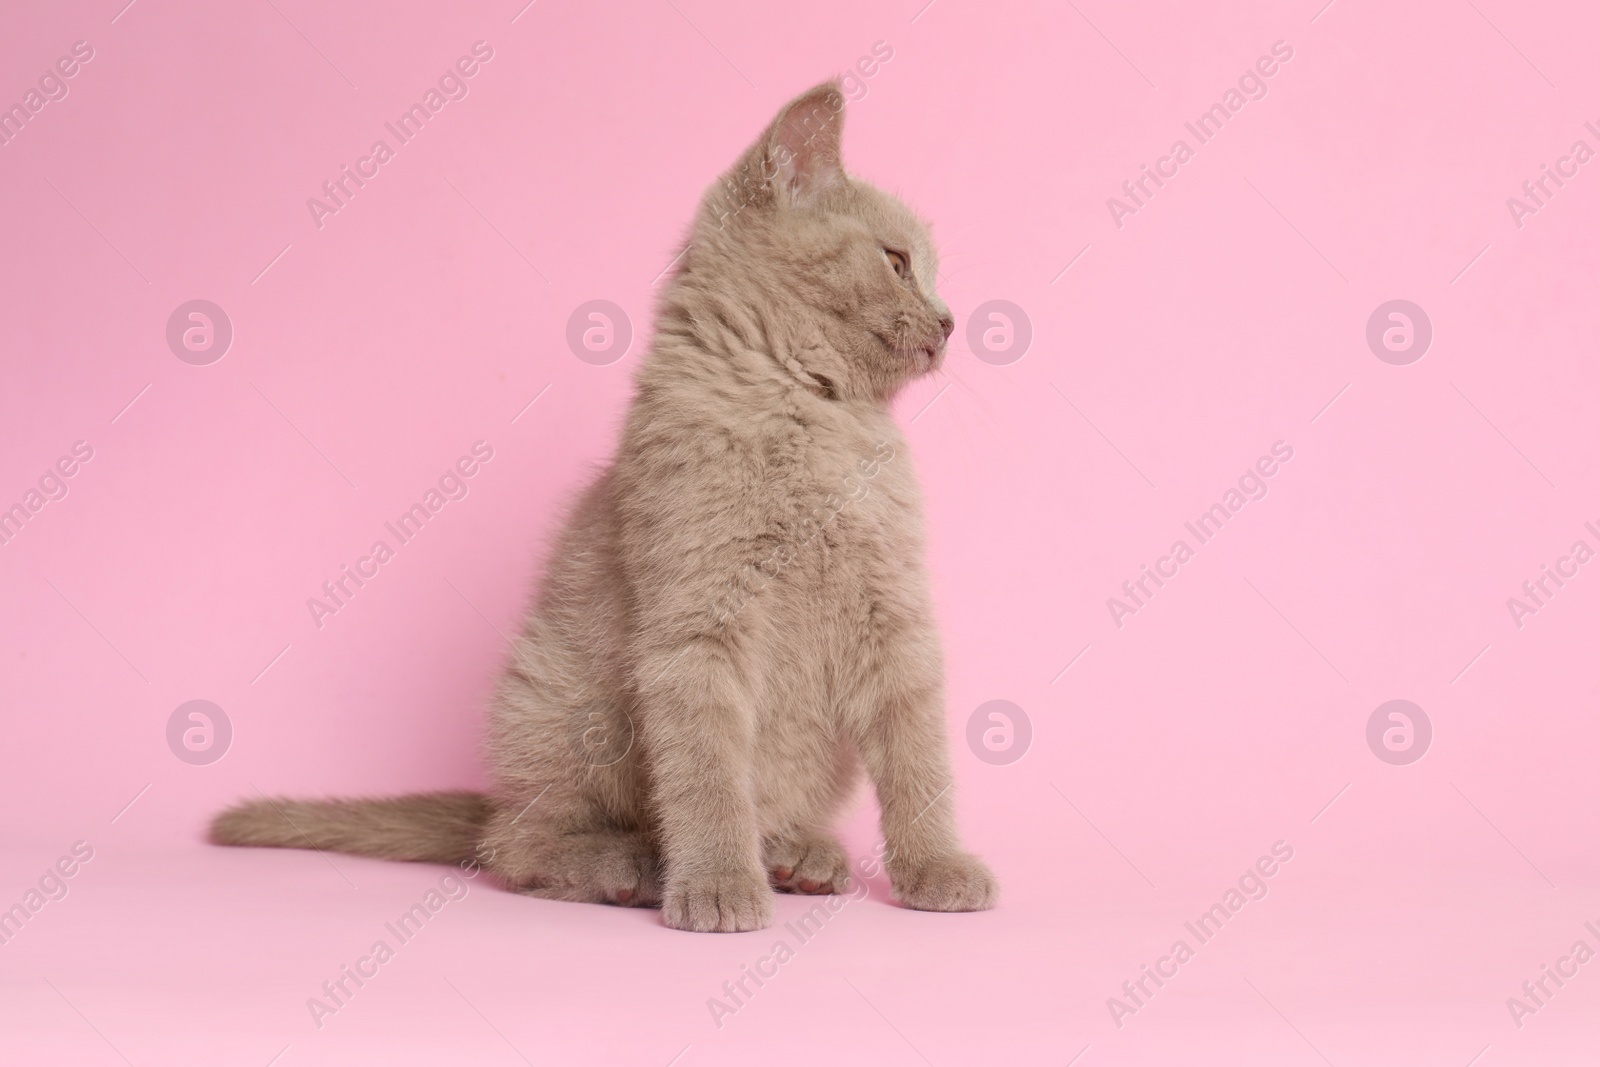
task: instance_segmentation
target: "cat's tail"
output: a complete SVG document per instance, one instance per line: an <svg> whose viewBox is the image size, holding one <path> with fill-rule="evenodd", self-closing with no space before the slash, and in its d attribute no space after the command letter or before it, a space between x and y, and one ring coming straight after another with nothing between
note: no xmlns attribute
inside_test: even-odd
<svg viewBox="0 0 1600 1067"><path fill-rule="evenodd" d="M244 801L214 817L208 836L213 844L236 846L306 848L402 861L457 864L474 859L492 809L486 794L467 792L435 792L374 799L363 798L310 800L271 798Z"/></svg>

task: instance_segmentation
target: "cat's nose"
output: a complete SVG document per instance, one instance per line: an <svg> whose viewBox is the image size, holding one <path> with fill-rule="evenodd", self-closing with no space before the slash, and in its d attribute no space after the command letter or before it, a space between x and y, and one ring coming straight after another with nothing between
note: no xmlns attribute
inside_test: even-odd
<svg viewBox="0 0 1600 1067"><path fill-rule="evenodd" d="M940 324L946 341L952 335L954 328L954 322L951 316L947 315L940 318Z"/></svg>

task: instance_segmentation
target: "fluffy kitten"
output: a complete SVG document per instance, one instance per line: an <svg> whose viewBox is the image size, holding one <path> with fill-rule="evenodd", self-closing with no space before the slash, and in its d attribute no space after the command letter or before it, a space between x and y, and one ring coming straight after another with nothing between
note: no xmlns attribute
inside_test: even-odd
<svg viewBox="0 0 1600 1067"><path fill-rule="evenodd" d="M917 910L960 911L992 907L998 887L986 865L962 849L954 826L939 646L924 569L919 493L906 443L887 406L900 387L940 366L953 319L934 289L936 257L926 228L901 201L843 172L838 154L845 98L831 82L798 97L702 200L682 262L662 297L652 348L641 367L617 458L576 502L499 688L490 728L493 792L424 794L393 799L247 802L216 817L211 836L218 844L305 847L424 862L478 861L514 887L540 897L661 907L668 926L695 931L752 931L772 922L773 892L840 893L850 884L847 857L829 830L865 766L879 797L886 866L898 900Z"/></svg>

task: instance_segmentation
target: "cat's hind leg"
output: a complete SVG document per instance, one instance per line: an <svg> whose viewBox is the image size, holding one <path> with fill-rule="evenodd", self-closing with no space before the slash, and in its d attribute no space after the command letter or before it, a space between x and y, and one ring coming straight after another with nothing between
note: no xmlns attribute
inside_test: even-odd
<svg viewBox="0 0 1600 1067"><path fill-rule="evenodd" d="M557 812L546 806L547 796L520 817L515 807L506 804L491 818L480 852L480 862L518 891L542 898L656 908L661 902L660 858L655 847L644 831L607 826L595 811L582 811L583 801L575 796Z"/></svg>
<svg viewBox="0 0 1600 1067"><path fill-rule="evenodd" d="M803 831L770 836L763 841L763 857L771 885L779 891L812 894L847 893L851 885L849 859L841 845L827 833Z"/></svg>

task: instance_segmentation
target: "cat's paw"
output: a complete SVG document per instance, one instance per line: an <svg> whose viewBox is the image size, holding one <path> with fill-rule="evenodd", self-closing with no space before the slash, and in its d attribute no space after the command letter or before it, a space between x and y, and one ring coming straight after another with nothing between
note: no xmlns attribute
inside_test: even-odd
<svg viewBox="0 0 1600 1067"><path fill-rule="evenodd" d="M598 896L602 902L623 906L654 907L662 903L656 856L641 834L595 834L596 845L583 856L580 877Z"/></svg>
<svg viewBox="0 0 1600 1067"><path fill-rule="evenodd" d="M781 891L811 894L847 893L851 885L849 860L842 847L831 837L818 834L795 839L772 839L764 846L764 861L773 887Z"/></svg>
<svg viewBox="0 0 1600 1067"><path fill-rule="evenodd" d="M772 923L774 911L773 895L765 878L754 873L726 872L669 878L662 907L664 923L675 929L700 932L742 932L765 928Z"/></svg>
<svg viewBox="0 0 1600 1067"><path fill-rule="evenodd" d="M513 883L519 892L546 899L613 904L622 906L653 907L662 903L657 856L643 834L608 831L576 834L540 836L520 843L518 850L495 850L486 864Z"/></svg>
<svg viewBox="0 0 1600 1067"><path fill-rule="evenodd" d="M997 880L984 862L970 853L956 852L926 861L914 867L891 867L890 873L897 899L908 907L919 910L953 912L987 910L997 903L999 889Z"/></svg>

